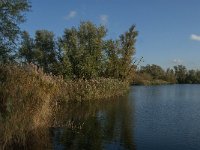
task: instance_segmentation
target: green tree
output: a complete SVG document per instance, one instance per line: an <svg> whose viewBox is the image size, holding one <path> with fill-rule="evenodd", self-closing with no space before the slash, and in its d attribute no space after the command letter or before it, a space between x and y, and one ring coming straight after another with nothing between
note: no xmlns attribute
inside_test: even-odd
<svg viewBox="0 0 200 150"><path fill-rule="evenodd" d="M105 69L104 76L106 77L119 78L120 69L119 67L120 63L119 54L119 43L117 41L109 40L105 42Z"/></svg>
<svg viewBox="0 0 200 150"><path fill-rule="evenodd" d="M64 52L63 52L66 58L68 58L71 65L72 75L76 78L88 78L88 79L97 77L100 75L102 67L103 51L102 52L104 43L103 39L106 35L106 31L104 27L102 26L96 27L98 26L96 26L90 22L82 22L78 28L78 29L74 28L74 27L70 29L66 29L61 41L62 48Z"/></svg>
<svg viewBox="0 0 200 150"><path fill-rule="evenodd" d="M30 63L32 62L33 64L34 60L34 39L31 38L28 32L24 31L22 34L22 40L21 45L19 49L18 56L19 54L19 58L22 58L22 61L25 62Z"/></svg>
<svg viewBox="0 0 200 150"><path fill-rule="evenodd" d="M77 29L73 27L74 28L69 29L65 29L63 37L60 40L60 44L63 55L63 59L64 57L66 61L68 59L70 64L71 76L78 78L81 76L81 71L82 57L84 57L83 54L83 49L80 49L79 46L78 33ZM68 68L64 68L67 70L68 70Z"/></svg>
<svg viewBox="0 0 200 150"><path fill-rule="evenodd" d="M168 68L166 71L165 76L165 80L170 83L176 83L176 79L175 74L173 69Z"/></svg>
<svg viewBox="0 0 200 150"><path fill-rule="evenodd" d="M16 41L20 33L20 31L19 24L24 22L25 21L24 12L28 11L30 7L28 0L1 0L0 3L0 63L5 62L7 62L10 58L11 60L11 54L15 53L13 52L14 48L16 48Z"/></svg>
<svg viewBox="0 0 200 150"><path fill-rule="evenodd" d="M135 66L133 64L133 56L135 53L135 46L136 38L138 34L137 30L136 32L136 28L134 25L130 27L129 31L126 32L120 36L120 41L119 39L120 45L120 59L121 57L120 66L120 78L123 80L129 80L133 78L132 76L134 73Z"/></svg>
<svg viewBox="0 0 200 150"><path fill-rule="evenodd" d="M35 44L34 55L36 62L36 64L43 68L45 72L50 72L54 73L58 71L56 71L57 57L56 44L54 39L54 35L53 33L46 30L37 30L35 36Z"/></svg>
<svg viewBox="0 0 200 150"><path fill-rule="evenodd" d="M175 74L176 78L178 83L183 84L181 83L185 83L186 76L187 72L186 67L182 65L177 65L179 66L174 66Z"/></svg>
<svg viewBox="0 0 200 150"><path fill-rule="evenodd" d="M198 70L196 70L196 78L198 85L200 82L200 71Z"/></svg>
<svg viewBox="0 0 200 150"><path fill-rule="evenodd" d="M165 71L159 66L154 64L150 65L148 63L148 65L141 67L141 72L143 72L147 73L151 75L153 79L164 79L165 73Z"/></svg>
<svg viewBox="0 0 200 150"><path fill-rule="evenodd" d="M81 75L86 76L90 78L97 77L98 77L101 72L102 67L103 51L104 42L103 39L104 38L106 34L106 30L104 26L96 26L90 22L82 22L79 28L79 34L78 34L80 41L81 48L83 48L85 57L84 57L82 66L83 74Z"/></svg>
<svg viewBox="0 0 200 150"><path fill-rule="evenodd" d="M190 84L194 84L198 83L198 80L197 71L193 70L189 70L187 73L186 77L185 82Z"/></svg>
<svg viewBox="0 0 200 150"><path fill-rule="evenodd" d="M70 62L69 59L68 54L67 56L66 51L63 51L63 45L64 47L63 42L61 38L58 41L57 46L58 44L58 51L57 56L58 62L56 67L57 69L57 73L58 75L62 75L64 78L65 79L71 79L72 77L72 67Z"/></svg>

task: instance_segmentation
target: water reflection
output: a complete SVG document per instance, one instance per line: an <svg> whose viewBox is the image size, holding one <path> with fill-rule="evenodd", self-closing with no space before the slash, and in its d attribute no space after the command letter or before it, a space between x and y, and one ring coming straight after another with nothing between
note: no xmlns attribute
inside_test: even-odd
<svg viewBox="0 0 200 150"><path fill-rule="evenodd" d="M132 87L129 93L127 96L112 100L107 100L96 103L95 102L80 104L70 104L62 107L54 117L51 128L41 129L37 129L30 134L25 147L15 144L14 148L9 147L8 149L32 149L36 150L47 149L53 149L58 150L67 149L80 150L84 149L89 150L99 150L103 149L114 150L120 149L133 150L158 150L199 150L200 146L200 103L199 99L200 95L199 91L200 85L170 85L166 86L152 86L146 87L144 86Z"/></svg>
<svg viewBox="0 0 200 150"><path fill-rule="evenodd" d="M133 129L133 118L134 120L133 111L134 109L132 103L133 101L128 99L128 97L119 98L109 102L108 101L99 103L82 104L78 104L72 107L71 106L60 114L55 118L63 118L58 120L57 125L62 127L52 129L53 133L53 137L54 149L85 149L89 150L90 149L94 150L109 149L131 149L131 150L135 149L134 139L133 134L134 133Z"/></svg>
<svg viewBox="0 0 200 150"><path fill-rule="evenodd" d="M16 141L11 141L13 142L6 146L0 145L0 149L11 150L42 150L53 149L53 145L51 135L53 135L53 131L52 134L48 128L39 128L29 133L26 139L22 144L20 141L20 143Z"/></svg>
<svg viewBox="0 0 200 150"><path fill-rule="evenodd" d="M156 150L154 149L163 150L200 150L200 114L200 100L199 102L200 92L199 94L200 85L169 85L167 86L151 86L147 87L143 86L134 88L134 92L132 94L135 100L135 130L134 134L135 138L135 142L137 146L137 150Z"/></svg>

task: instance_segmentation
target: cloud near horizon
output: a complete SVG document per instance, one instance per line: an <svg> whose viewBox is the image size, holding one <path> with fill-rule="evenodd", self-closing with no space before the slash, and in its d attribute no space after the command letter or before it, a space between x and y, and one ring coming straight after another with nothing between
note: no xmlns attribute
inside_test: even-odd
<svg viewBox="0 0 200 150"><path fill-rule="evenodd" d="M106 25L108 22L108 15L107 15L103 14L105 15L100 15L100 18L101 24Z"/></svg>
<svg viewBox="0 0 200 150"><path fill-rule="evenodd" d="M77 12L73 10L74 11L70 11L67 16L64 17L65 20L69 20L73 18L77 15Z"/></svg>
<svg viewBox="0 0 200 150"><path fill-rule="evenodd" d="M193 34L191 34L190 38L192 39L190 40L200 41L200 35Z"/></svg>

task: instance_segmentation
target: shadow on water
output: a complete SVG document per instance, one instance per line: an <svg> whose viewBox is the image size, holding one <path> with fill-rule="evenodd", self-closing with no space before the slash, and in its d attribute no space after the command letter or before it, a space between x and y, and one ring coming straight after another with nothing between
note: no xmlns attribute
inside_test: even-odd
<svg viewBox="0 0 200 150"><path fill-rule="evenodd" d="M0 149L11 150L40 150L53 149L52 140L51 136L52 134L48 128L41 128L36 130L35 130L29 133L24 142L25 143L20 143L16 141L12 141L9 145L3 146L1 144Z"/></svg>
<svg viewBox="0 0 200 150"><path fill-rule="evenodd" d="M54 134L53 139L54 149L93 149L97 150L106 149L129 149L133 150L135 147L133 133L133 126L132 124L134 119L132 114L133 108L132 101L128 101L128 97L124 97L108 102L109 101L99 103L91 104L77 104L77 106L70 107L70 112L63 113L66 115L60 115L66 117L58 120L60 121L56 126L61 125L61 127L52 129ZM65 109L66 111L69 109Z"/></svg>
<svg viewBox="0 0 200 150"><path fill-rule="evenodd" d="M25 142L26 147L17 144L7 149L32 149L37 150L50 149L61 150L65 149L82 150L99 150L103 149L110 150L156 150L199 150L200 146L200 105L199 94L200 85L168 85L164 86L138 86L132 87L128 95L120 98L98 102L94 102L79 104L70 104L61 108L55 116L50 128L37 129L31 133ZM0 125L0 134L1 132L1 123Z"/></svg>
<svg viewBox="0 0 200 150"><path fill-rule="evenodd" d="M55 115L53 123L53 127L44 129L38 129L32 132L26 142L25 146L21 146L18 144L13 144L12 147L8 147L8 149L54 149L58 150L67 149L73 149L78 150L85 149L89 150L114 149L122 149L133 150L135 149L134 138L134 118L133 114L134 109L133 100L129 100L128 96L123 97L112 100L100 102L95 102L80 104L71 104L59 109L61 110Z"/></svg>

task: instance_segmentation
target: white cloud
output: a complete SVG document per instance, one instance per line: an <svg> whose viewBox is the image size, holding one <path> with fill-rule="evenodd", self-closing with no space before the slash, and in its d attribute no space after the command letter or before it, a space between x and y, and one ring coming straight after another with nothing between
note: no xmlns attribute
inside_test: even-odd
<svg viewBox="0 0 200 150"><path fill-rule="evenodd" d="M100 15L100 18L101 24L106 25L108 22L108 15Z"/></svg>
<svg viewBox="0 0 200 150"><path fill-rule="evenodd" d="M77 15L77 12L75 11L70 11L68 15L64 17L66 18L63 19L68 20L69 20L73 18Z"/></svg>
<svg viewBox="0 0 200 150"><path fill-rule="evenodd" d="M175 59L174 58L173 63L177 65L180 65L184 62L180 59Z"/></svg>
<svg viewBox="0 0 200 150"><path fill-rule="evenodd" d="M193 34L191 34L190 38L192 39L190 40L200 41L200 35Z"/></svg>

